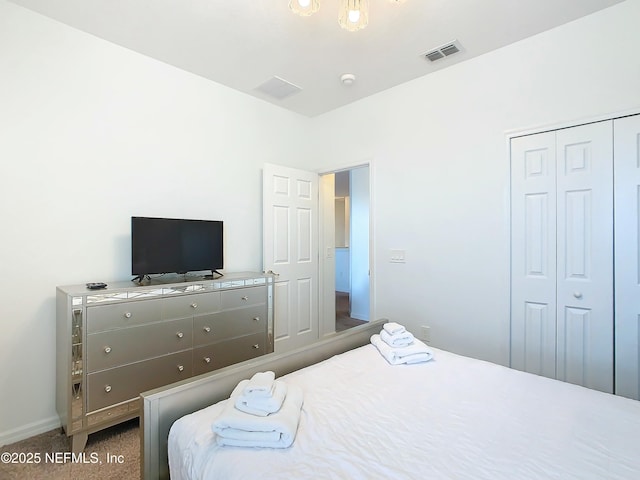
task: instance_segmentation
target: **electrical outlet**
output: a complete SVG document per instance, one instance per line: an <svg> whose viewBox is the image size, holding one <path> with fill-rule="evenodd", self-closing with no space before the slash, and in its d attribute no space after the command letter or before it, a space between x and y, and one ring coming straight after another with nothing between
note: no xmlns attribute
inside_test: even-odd
<svg viewBox="0 0 640 480"><path fill-rule="evenodd" d="M423 326L425 325L421 326L421 338L425 343L429 344L431 340L430 333L430 327L428 326Z"/></svg>

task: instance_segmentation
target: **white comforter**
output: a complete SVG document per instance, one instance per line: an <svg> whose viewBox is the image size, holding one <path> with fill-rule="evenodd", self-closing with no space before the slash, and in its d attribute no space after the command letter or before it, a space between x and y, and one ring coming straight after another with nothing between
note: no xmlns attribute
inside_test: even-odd
<svg viewBox="0 0 640 480"><path fill-rule="evenodd" d="M492 480L549 479L640 479L640 402L533 375L434 349L434 360L421 364L391 366L371 344L283 377L286 382L300 386L304 392L304 405L297 436L292 446L283 450L218 446L210 426L222 408L222 402L182 418L173 425L169 437L169 460L172 480L282 479L286 480L315 479L488 479Z"/></svg>

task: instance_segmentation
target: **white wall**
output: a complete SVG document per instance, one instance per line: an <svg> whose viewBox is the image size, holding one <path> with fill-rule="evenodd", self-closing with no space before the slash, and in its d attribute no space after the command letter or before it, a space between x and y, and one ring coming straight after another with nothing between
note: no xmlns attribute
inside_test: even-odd
<svg viewBox="0 0 640 480"><path fill-rule="evenodd" d="M216 219L225 221L227 271L257 270L262 268L261 167L264 161L297 167L307 147L295 139L304 139L308 119L108 43L0 0L0 209L1 234L0 321L0 445L59 425L55 410L55 286L90 281L122 280L130 277L130 216L139 215Z"/></svg>
<svg viewBox="0 0 640 480"><path fill-rule="evenodd" d="M507 365L509 360L509 166L505 131L561 122L640 107L640 75L638 22L640 18L640 1L628 1L570 24L378 94L317 118L314 126L318 143L317 169L372 160L373 190L375 315L406 324L411 330L429 324L434 346ZM389 263L390 249L406 249L407 264ZM348 138L338 133L349 130Z"/></svg>
<svg viewBox="0 0 640 480"><path fill-rule="evenodd" d="M370 241L370 195L369 188L370 178L368 166L350 169L350 202L351 206L350 221L350 283L351 305L350 316L357 319L366 321L370 321L370 251L369 247Z"/></svg>
<svg viewBox="0 0 640 480"><path fill-rule="evenodd" d="M433 345L506 364L508 360L509 300L508 159L504 132L640 107L639 35L640 2L629 1L568 25L360 101L311 121L86 35L0 0L0 192L1 246L0 359L0 442L57 426L54 404L54 285L127 278L129 274L129 217L134 214L216 218L226 221L227 271L261 268L261 164L267 162L319 170L372 161L376 315L406 323L409 328L430 324ZM406 249L407 264L389 264L389 249ZM317 144L300 144L294 139L317 139ZM349 127L349 139L337 133Z"/></svg>

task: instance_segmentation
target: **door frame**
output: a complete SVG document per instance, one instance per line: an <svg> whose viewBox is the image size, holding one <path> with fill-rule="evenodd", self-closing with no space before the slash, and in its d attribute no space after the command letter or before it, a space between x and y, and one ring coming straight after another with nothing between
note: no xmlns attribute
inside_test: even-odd
<svg viewBox="0 0 640 480"><path fill-rule="evenodd" d="M335 241L327 243L325 239L325 228L335 229L334 225L326 226L326 217L322 212L324 201L323 190L319 187L319 199L320 211L318 230L319 263L318 280L319 333L320 339L335 333L335 304L332 312L328 312L324 301L325 295L329 294L330 286L335 290L335 269L331 275L327 275L324 270L324 261L329 247L331 256L335 260ZM315 170L320 177L327 175L362 167L368 167L369 171L369 317L369 321L376 320L376 309L375 274L376 270L375 259L375 211L374 199L375 171L373 159L367 159L359 162L347 163L332 167Z"/></svg>

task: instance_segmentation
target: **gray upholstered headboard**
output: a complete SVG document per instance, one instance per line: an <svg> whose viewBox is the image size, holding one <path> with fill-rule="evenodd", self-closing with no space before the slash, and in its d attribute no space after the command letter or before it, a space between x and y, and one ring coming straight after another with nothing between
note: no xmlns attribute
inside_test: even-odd
<svg viewBox="0 0 640 480"><path fill-rule="evenodd" d="M174 422L181 417L224 399L228 398L234 387L242 380L250 377L257 372L270 370L275 372L278 377L321 361L343 352L359 347L368 343L372 334L379 333L383 325L388 320L382 319L338 333L332 334L308 346L282 354L273 353L158 389L142 393L140 397L141 407L141 478L146 480L169 479L167 444L169 430Z"/></svg>

